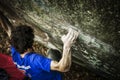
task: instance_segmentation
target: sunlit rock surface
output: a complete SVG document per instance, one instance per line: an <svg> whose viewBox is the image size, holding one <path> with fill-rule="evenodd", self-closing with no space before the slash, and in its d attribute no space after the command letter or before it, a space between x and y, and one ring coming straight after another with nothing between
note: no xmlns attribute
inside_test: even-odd
<svg viewBox="0 0 120 80"><path fill-rule="evenodd" d="M74 62L98 74L108 78L111 79L119 79L120 77L120 11L120 1L118 0L66 0L8 0L4 1L0 0L0 9L9 19L13 25L18 24L18 25L23 24L27 24L32 25L35 30L35 34L36 36L35 40L38 41L43 44L49 48L53 48L58 49L62 51L62 43L60 39L62 35L66 33L69 28L72 28L80 31L80 34L74 46L73 44L72 50L73 62Z"/></svg>

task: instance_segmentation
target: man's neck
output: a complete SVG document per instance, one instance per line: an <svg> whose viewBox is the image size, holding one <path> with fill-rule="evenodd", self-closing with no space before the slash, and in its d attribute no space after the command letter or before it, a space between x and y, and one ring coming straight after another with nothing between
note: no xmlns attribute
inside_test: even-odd
<svg viewBox="0 0 120 80"><path fill-rule="evenodd" d="M25 55L29 53L28 51L26 53L25 51L22 55L21 53L20 55L23 59Z"/></svg>
<svg viewBox="0 0 120 80"><path fill-rule="evenodd" d="M23 58L24 58L24 56L32 51L32 49L27 49L27 51L26 51L22 54L19 55Z"/></svg>

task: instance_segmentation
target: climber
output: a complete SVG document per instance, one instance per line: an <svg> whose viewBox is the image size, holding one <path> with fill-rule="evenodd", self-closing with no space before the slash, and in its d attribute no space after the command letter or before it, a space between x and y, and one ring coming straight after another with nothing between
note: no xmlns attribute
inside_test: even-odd
<svg viewBox="0 0 120 80"><path fill-rule="evenodd" d="M33 52L33 48L32 48L34 40L34 33L33 29L30 26L24 25L16 27L14 30L12 30L10 38L11 38L11 52L14 63L16 64L18 68L24 72L26 76L28 76L33 80L61 80L62 78L60 72L64 72L68 71L71 65L71 50L70 52L71 47L77 38L79 33L76 31L72 29L69 29L68 34L63 36L62 37L61 39L63 43L63 49L62 58L58 61L53 60L43 56L35 52Z"/></svg>

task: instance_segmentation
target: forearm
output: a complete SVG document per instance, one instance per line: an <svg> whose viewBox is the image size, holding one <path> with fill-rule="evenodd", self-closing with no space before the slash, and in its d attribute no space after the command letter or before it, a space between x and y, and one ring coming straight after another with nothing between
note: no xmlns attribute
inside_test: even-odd
<svg viewBox="0 0 120 80"><path fill-rule="evenodd" d="M63 72L68 71L71 65L71 53L70 48L72 48L64 45L63 48L63 52L62 57L58 64L59 64L59 69L63 71Z"/></svg>

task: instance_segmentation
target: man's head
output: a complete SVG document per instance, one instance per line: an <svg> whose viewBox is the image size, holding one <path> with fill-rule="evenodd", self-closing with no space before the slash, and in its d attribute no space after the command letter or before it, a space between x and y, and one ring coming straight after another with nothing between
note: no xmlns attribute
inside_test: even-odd
<svg viewBox="0 0 120 80"><path fill-rule="evenodd" d="M24 25L20 26L19 26L14 29L11 33L11 44L14 48L15 47L16 50L21 54L23 54L27 49L32 48L32 47L34 40L34 31L33 30L30 26Z"/></svg>

